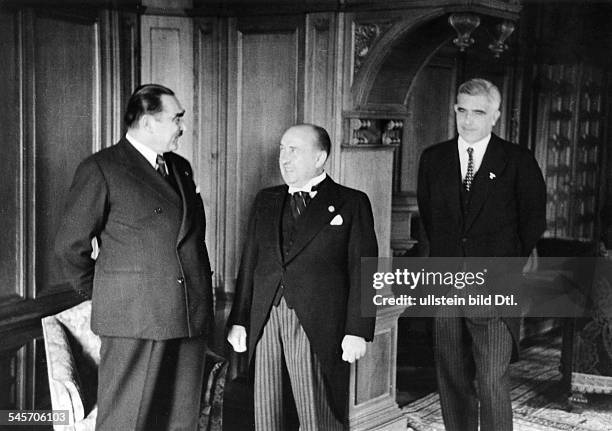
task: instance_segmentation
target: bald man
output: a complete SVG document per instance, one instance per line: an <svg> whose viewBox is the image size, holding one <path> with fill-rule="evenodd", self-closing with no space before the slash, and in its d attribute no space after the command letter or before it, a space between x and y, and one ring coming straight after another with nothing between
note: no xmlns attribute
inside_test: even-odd
<svg viewBox="0 0 612 431"><path fill-rule="evenodd" d="M350 365L366 353L366 342L373 339L374 318L364 317L360 305L360 257L377 257L377 245L370 202L365 193L336 184L324 171L324 165L330 152L331 143L326 130L314 125L304 124L290 127L281 138L279 164L285 184L262 190L255 199L237 282L236 295L230 318L228 340L237 352L245 351L248 343L249 362L255 353L255 424L258 431L285 431L286 427L282 395L284 366L289 377L300 423L300 431L329 431L347 429L348 388Z"/></svg>

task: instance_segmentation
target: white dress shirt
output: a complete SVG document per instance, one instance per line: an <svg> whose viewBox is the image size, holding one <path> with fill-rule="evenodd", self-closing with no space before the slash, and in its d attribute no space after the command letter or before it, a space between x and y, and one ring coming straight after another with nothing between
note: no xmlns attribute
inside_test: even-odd
<svg viewBox="0 0 612 431"><path fill-rule="evenodd" d="M490 134L481 140L474 143L467 143L460 135L458 139L458 152L461 169L461 177L463 180L466 176L469 156L467 150L470 146L474 149L473 154L474 169L473 172L474 178L481 164L489 142L492 134Z"/></svg>
<svg viewBox="0 0 612 431"><path fill-rule="evenodd" d="M128 133L126 133L126 138L133 147L142 154L145 158L151 165L155 169L157 169L157 153L149 147L141 143Z"/></svg>
<svg viewBox="0 0 612 431"><path fill-rule="evenodd" d="M304 191L309 193L311 198L315 197L318 191L312 191L312 188L322 182L326 178L326 174L324 170L324 172L308 181L304 186L300 187L289 186L288 194L292 194L296 192Z"/></svg>

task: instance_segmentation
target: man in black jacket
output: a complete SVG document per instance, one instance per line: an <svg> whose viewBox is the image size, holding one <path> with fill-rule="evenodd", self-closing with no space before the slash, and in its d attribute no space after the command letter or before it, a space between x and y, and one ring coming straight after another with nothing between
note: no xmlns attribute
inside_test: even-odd
<svg viewBox="0 0 612 431"><path fill-rule="evenodd" d="M546 190L539 166L527 149L503 140L490 132L500 116L501 97L498 88L484 79L472 79L459 87L455 109L459 137L427 148L422 154L419 168L417 193L419 209L430 247L430 257L513 257L528 256L546 227L545 212ZM478 429L479 416L481 430L507 431L512 429L512 413L509 389L509 364L513 353L517 354L520 322L518 318L502 318L495 316L438 317L434 319L434 341L437 375L444 422L448 430L469 431ZM478 389L474 389L474 378Z"/></svg>
<svg viewBox="0 0 612 431"><path fill-rule="evenodd" d="M283 362L287 368L300 422L300 429L327 431L346 429L350 363L365 355L366 342L373 339L374 317L364 317L360 302L360 257L377 256L377 245L370 202L365 193L336 184L323 170L331 145L327 132L320 127L306 124L289 128L281 139L279 163L282 176L286 184L262 190L255 199L237 282L236 295L229 321L230 328L228 340L237 352L246 350L248 340L249 360L255 353L255 421L257 431L285 431L282 391Z"/></svg>

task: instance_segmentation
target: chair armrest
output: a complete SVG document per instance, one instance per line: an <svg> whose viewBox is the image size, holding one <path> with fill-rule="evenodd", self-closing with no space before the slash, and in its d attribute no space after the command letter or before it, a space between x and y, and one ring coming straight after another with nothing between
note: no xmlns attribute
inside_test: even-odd
<svg viewBox="0 0 612 431"><path fill-rule="evenodd" d="M229 363L222 357L209 350L207 350L205 360L205 378L201 402L200 413L197 430L202 431L221 431L223 428L223 400L226 376Z"/></svg>
<svg viewBox="0 0 612 431"><path fill-rule="evenodd" d="M51 396L52 406L54 410L67 410L69 414L70 423L73 424L84 419L84 408L82 396L81 383L78 375L78 371L68 340L67 336L61 324L53 317L53 316L42 318L42 326L43 330L50 392Z"/></svg>

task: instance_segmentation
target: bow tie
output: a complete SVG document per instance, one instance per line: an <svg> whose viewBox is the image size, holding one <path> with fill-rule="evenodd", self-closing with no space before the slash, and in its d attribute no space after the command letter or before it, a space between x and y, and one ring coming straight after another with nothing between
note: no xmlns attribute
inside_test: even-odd
<svg viewBox="0 0 612 431"><path fill-rule="evenodd" d="M290 187L288 193L292 195L296 193L305 193L309 194L313 192L317 192L319 190L320 184L320 183L315 185L310 188L304 187Z"/></svg>

